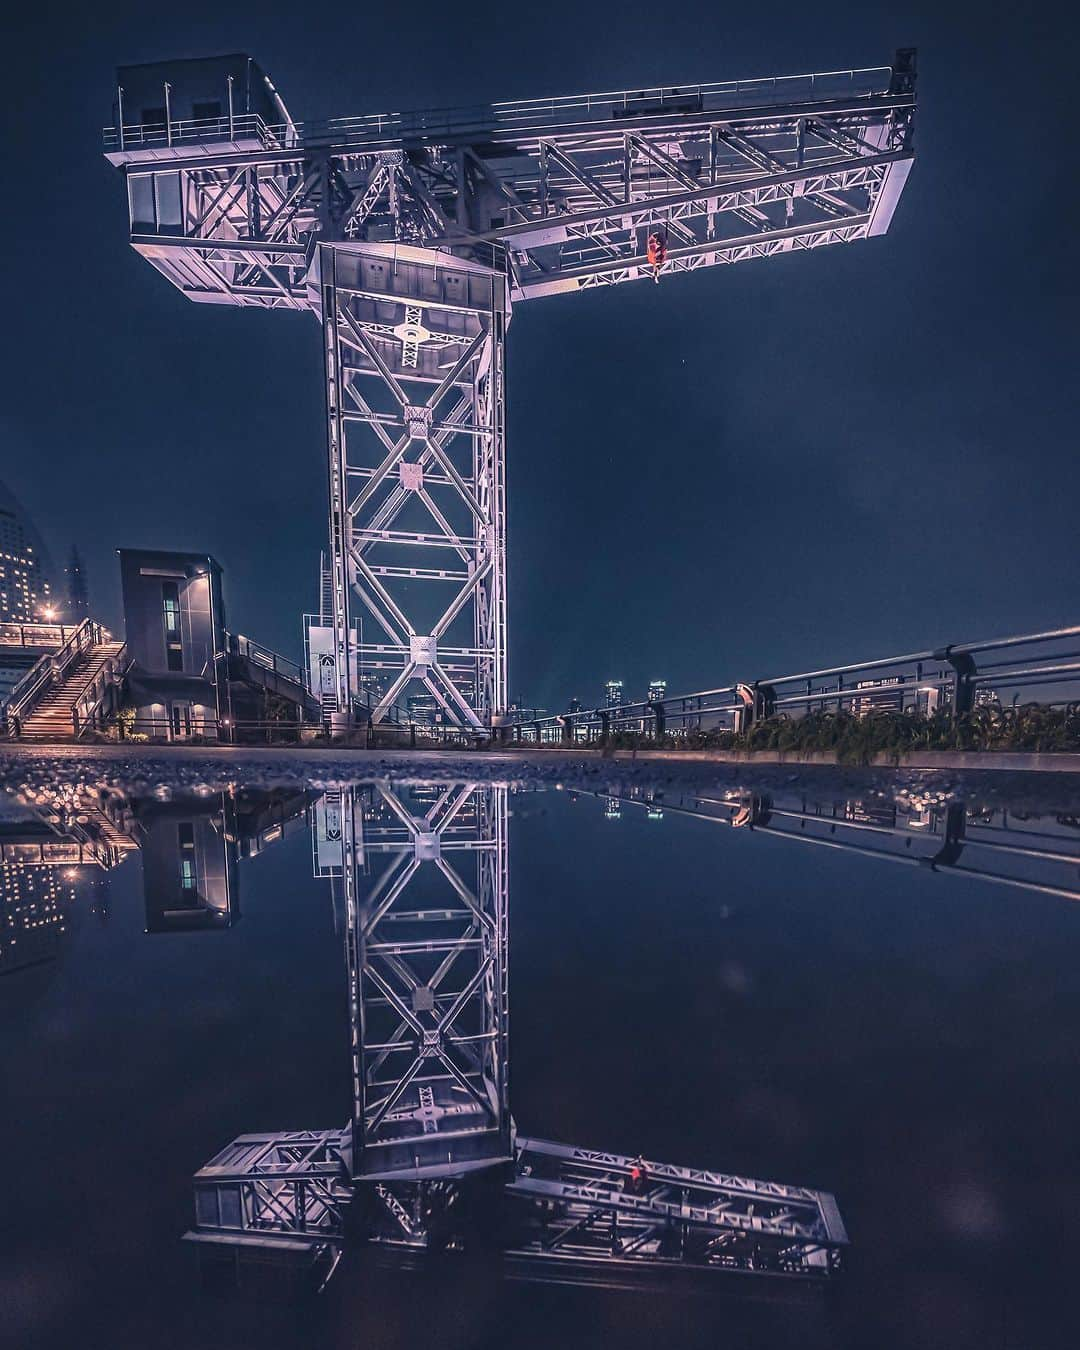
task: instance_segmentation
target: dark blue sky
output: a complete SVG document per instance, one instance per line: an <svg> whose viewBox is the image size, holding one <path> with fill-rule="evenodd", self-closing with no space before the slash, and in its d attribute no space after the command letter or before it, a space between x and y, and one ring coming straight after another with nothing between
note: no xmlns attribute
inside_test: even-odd
<svg viewBox="0 0 1080 1350"><path fill-rule="evenodd" d="M1080 556L1076 546L1075 248L1076 162L1071 101L1076 12L948 3L791 5L736 12L711 4L586 3L572 6L180 7L114 4L65 20L55 6L23 17L6 69L8 191L2 225L10 295L0 406L1 471L62 560L72 539L85 552L97 610L118 620L117 546L208 548L224 562L230 626L298 654L301 611L313 603L325 518L321 358L311 318L191 305L127 247L122 182L100 156L99 129L109 118L115 64L247 49L268 69L295 117L311 117L596 89L888 64L897 45L920 47L918 160L889 235L876 241L519 306L510 335L509 449L511 686L528 700L559 707L571 694L591 700L610 676L635 693L656 675L678 690L1079 619Z"/></svg>

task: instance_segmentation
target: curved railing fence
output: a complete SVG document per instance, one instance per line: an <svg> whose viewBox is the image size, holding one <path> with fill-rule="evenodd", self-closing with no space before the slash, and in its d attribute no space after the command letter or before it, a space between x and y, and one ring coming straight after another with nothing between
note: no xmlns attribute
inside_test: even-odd
<svg viewBox="0 0 1080 1350"><path fill-rule="evenodd" d="M519 743L599 743L622 732L650 737L688 738L702 732L744 732L756 721L781 715L793 718L820 711L844 712L859 716L881 711L959 716L987 703L1007 708L1030 702L1057 708L1080 700L1080 625L986 641L954 644L934 649L788 675L740 680L717 688L665 696L662 701L641 700L542 717L518 716L511 721L513 739Z"/></svg>

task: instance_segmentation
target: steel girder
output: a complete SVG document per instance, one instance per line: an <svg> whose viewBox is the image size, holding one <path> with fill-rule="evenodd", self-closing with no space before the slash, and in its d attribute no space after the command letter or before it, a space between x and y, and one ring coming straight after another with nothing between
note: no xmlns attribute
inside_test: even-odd
<svg viewBox="0 0 1080 1350"><path fill-rule="evenodd" d="M431 250L395 245L320 245L319 265L325 344L330 493L330 553L339 709L350 709L352 663L346 651L357 623L352 596L358 596L376 640L358 643L359 666L379 675L383 693L369 714L378 723L417 683L432 697L450 723L476 728L489 725L507 709L504 381L504 349L509 310L504 272Z"/></svg>
<svg viewBox="0 0 1080 1350"><path fill-rule="evenodd" d="M354 880L346 889L347 946L353 1044L352 1170L357 1179L452 1177L511 1158L508 1074L507 902L507 788L467 783L440 788L423 797L381 787L343 792L353 860L345 873Z"/></svg>
<svg viewBox="0 0 1080 1350"><path fill-rule="evenodd" d="M483 246L497 244L507 250L513 298L535 297L652 276L645 254L646 236L657 225L669 229L672 244L662 271L677 272L885 233L914 157L915 53L901 50L892 67L813 76L573 97L438 114L422 113L262 128L256 140L178 134L166 152L133 126L123 147L117 130L107 132L109 158L128 175L133 245L194 299L277 308L313 307L306 283L318 240L391 241L443 248L486 262Z"/></svg>

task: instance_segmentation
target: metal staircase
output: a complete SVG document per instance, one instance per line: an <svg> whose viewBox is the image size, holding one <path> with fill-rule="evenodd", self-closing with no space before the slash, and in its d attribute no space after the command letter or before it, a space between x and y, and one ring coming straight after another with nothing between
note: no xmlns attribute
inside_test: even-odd
<svg viewBox="0 0 1080 1350"><path fill-rule="evenodd" d="M23 740L60 741L78 739L102 724L122 678L126 663L126 645L112 640L107 630L93 620L84 620L57 652L43 656L15 688L5 710L5 722L8 736Z"/></svg>

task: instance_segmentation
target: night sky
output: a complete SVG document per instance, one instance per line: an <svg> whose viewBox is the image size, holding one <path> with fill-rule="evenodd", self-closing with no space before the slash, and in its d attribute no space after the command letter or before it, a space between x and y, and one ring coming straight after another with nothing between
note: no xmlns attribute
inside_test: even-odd
<svg viewBox="0 0 1080 1350"><path fill-rule="evenodd" d="M598 699L603 680L620 676L634 695L659 676L676 692L942 643L1080 621L1075 369L1075 14L990 4L776 4L747 8L632 3L559 6L339 5L91 6L66 23L58 6L34 7L7 48L4 243L9 298L0 407L0 473L31 513L60 563L74 540L85 553L95 611L119 623L118 546L211 550L225 565L229 626L298 656L301 611L314 605L325 522L322 378L317 326L309 316L193 305L128 248L122 180L100 156L100 128L109 120L116 64L247 50L266 68L297 118L890 63L896 46L919 46L918 159L888 236L873 241L520 305L510 331L509 544L512 693L548 707Z"/></svg>

